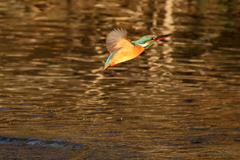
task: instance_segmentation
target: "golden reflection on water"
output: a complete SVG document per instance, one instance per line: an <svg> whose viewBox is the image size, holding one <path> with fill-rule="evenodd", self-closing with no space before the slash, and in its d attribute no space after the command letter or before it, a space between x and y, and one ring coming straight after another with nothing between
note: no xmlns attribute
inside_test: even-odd
<svg viewBox="0 0 240 160"><path fill-rule="evenodd" d="M82 1L76 0L60 1L8 1L0 3L0 57L0 111L2 115L0 119L1 136L25 137L37 139L41 142L48 140L87 145L81 152L70 153L64 149L60 152L73 158L103 159L111 154L113 159L128 159L132 158L161 159L219 159L223 158L234 159L238 158L239 139L239 102L240 96L239 53L239 41L238 20L236 14L240 10L234 5L217 0L211 1L211 6L206 2L173 0L161 1L142 0L126 1ZM175 33L169 41L159 42L147 50L146 53L133 60L110 68L104 72L100 71L108 54L105 45L105 38L107 33L118 26L128 30L129 38L135 40L146 34L162 34ZM0 145L5 149L10 146Z"/></svg>

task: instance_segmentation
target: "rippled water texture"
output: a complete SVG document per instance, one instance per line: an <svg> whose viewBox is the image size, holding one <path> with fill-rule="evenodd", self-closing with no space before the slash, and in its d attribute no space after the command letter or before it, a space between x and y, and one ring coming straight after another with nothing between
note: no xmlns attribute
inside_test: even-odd
<svg viewBox="0 0 240 160"><path fill-rule="evenodd" d="M0 2L0 139L0 159L160 159L238 159L240 154L240 23L240 0L213 0L190 1L184 0L107 0L103 1L91 0L47 0L8 0ZM126 29L131 40L136 40L144 35L151 34L159 35L173 33L172 37L154 44L142 55L133 60L118 65L101 72L104 62L109 55L105 45L106 34L115 28L120 27Z"/></svg>

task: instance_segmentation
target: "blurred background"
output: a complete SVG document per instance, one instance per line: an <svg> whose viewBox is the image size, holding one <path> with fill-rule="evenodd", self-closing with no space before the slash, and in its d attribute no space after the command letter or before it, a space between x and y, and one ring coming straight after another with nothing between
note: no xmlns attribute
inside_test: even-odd
<svg viewBox="0 0 240 160"><path fill-rule="evenodd" d="M240 147L240 18L240 0L100 0L0 0L0 7L0 152L0 159L185 159L239 159ZM115 28L127 29L130 40L136 40L145 35L152 34L159 35L173 33L172 37L156 43L142 55L130 61L119 64L101 73L104 62L109 55L105 45L105 36Z"/></svg>

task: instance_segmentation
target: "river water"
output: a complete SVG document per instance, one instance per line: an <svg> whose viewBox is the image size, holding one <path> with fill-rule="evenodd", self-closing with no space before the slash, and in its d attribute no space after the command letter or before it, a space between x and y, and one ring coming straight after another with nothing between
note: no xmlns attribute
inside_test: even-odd
<svg viewBox="0 0 240 160"><path fill-rule="evenodd" d="M0 2L0 114L0 159L185 159L238 159L240 155L240 37L240 1L214 0L191 1L181 0L114 0L96 1L68 0L64 1L54 0L36 0L32 1L24 0L9 0ZM127 29L130 40L136 40L142 36L149 34L165 34L174 33L171 38L158 42L146 50L144 54L132 60L107 69L104 73L100 70L109 54L105 45L105 37L113 28L122 28Z"/></svg>

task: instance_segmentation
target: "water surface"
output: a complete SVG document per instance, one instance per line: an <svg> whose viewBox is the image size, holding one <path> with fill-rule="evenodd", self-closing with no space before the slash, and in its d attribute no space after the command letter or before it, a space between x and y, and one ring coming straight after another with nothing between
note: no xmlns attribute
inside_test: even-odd
<svg viewBox="0 0 240 160"><path fill-rule="evenodd" d="M1 159L12 159L22 157L26 159L175 159L238 159L240 150L240 108L240 61L239 0L230 2L217 0L193 1L154 0L113 1L109 0L100 2L94 0L86 1L77 0L59 1L55 0L47 1L12 1L0 2L0 114L0 133ZM126 29L130 39L135 40L146 34L166 34L171 33L175 35L165 41L156 43L142 55L133 60L120 64L101 73L101 68L109 54L105 46L105 38L107 33L118 27Z"/></svg>

